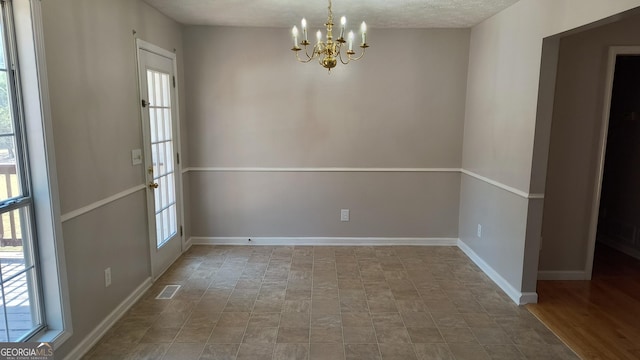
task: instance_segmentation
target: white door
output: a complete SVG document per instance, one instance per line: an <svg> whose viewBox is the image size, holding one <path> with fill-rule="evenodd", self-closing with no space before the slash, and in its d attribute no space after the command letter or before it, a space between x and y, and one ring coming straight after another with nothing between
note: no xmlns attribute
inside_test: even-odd
<svg viewBox="0 0 640 360"><path fill-rule="evenodd" d="M138 39L138 53L141 99L140 104L142 111L143 126L145 170L147 186L147 201L151 254L151 272L154 279L161 275L182 253L181 200L178 142L177 101L175 82L175 54Z"/></svg>

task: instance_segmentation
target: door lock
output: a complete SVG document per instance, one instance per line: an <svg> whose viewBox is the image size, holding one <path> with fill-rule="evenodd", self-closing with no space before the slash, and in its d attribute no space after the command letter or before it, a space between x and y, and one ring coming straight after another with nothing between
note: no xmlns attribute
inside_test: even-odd
<svg viewBox="0 0 640 360"><path fill-rule="evenodd" d="M160 186L159 185L158 183L150 182L148 185L149 188L152 189L156 189Z"/></svg>

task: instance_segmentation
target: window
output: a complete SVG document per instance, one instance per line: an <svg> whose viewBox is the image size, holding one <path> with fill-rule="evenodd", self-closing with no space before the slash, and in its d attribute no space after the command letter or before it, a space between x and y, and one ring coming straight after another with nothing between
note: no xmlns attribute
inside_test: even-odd
<svg viewBox="0 0 640 360"><path fill-rule="evenodd" d="M1 1L0 26L0 341L5 342L24 341L44 328L44 316L41 304L38 266L34 225L34 206L32 194L24 127L17 64L17 56L12 18L11 1Z"/></svg>

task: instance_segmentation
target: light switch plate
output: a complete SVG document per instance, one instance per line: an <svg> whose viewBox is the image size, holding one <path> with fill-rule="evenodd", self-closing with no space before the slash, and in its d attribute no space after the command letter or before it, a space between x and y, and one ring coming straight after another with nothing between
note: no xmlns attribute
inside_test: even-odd
<svg viewBox="0 0 640 360"><path fill-rule="evenodd" d="M140 149L135 149L131 151L132 157L132 165L138 165L142 164L142 150Z"/></svg>

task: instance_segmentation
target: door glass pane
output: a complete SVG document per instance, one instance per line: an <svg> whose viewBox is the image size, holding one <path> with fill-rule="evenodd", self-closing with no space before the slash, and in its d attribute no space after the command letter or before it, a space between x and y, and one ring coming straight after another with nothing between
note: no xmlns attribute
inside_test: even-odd
<svg viewBox="0 0 640 360"><path fill-rule="evenodd" d="M155 109L149 111L150 131L151 142L156 142L158 141L157 136L157 132L156 121L157 123L156 116L156 111Z"/></svg>
<svg viewBox="0 0 640 360"><path fill-rule="evenodd" d="M163 99L161 93L162 83L161 78L163 74L162 74L158 72L154 72L154 84L155 84L154 88L155 96L154 94L155 101L152 105L159 107L164 108Z"/></svg>
<svg viewBox="0 0 640 360"><path fill-rule="evenodd" d="M171 83L169 74L147 69L147 82L150 101L149 110L149 116L151 135L151 146L153 170L153 181L158 184L158 188L154 190L154 197L157 247L159 247L177 234L176 196L175 192L174 171L175 170L173 148L172 116L170 89Z"/></svg>
<svg viewBox="0 0 640 360"><path fill-rule="evenodd" d="M163 97L162 105L166 108L170 108L171 106L170 97L170 93L169 76L163 76L162 79L162 99Z"/></svg>
<svg viewBox="0 0 640 360"><path fill-rule="evenodd" d="M172 144L171 142L166 142L168 143L165 143L165 155L167 160L166 165L166 173L173 173L174 169L172 158L173 151Z"/></svg>
<svg viewBox="0 0 640 360"><path fill-rule="evenodd" d="M164 132L163 119L165 116L164 111L161 109L153 109L153 110L156 114L157 129L155 142L165 140L164 136Z"/></svg>
<svg viewBox="0 0 640 360"><path fill-rule="evenodd" d="M162 142L164 143L159 143L159 156L160 160L159 169L159 175L166 175L168 167L167 164L170 160L170 157L167 157L167 149L166 143Z"/></svg>
<svg viewBox="0 0 640 360"><path fill-rule="evenodd" d="M165 109L161 111L163 113L161 117L163 121L163 122L158 124L158 127L160 127L160 135L158 136L159 140L171 140L171 110L167 109Z"/></svg>
<svg viewBox="0 0 640 360"><path fill-rule="evenodd" d="M154 105L156 104L155 91L154 92L155 86L153 72L149 71L148 74L147 79L148 93L149 101L149 105Z"/></svg>
<svg viewBox="0 0 640 360"><path fill-rule="evenodd" d="M170 218L169 221L170 227L169 231L170 233L174 233L177 231L176 224L177 226L176 215L176 209L175 211L176 205L172 205L170 209L169 210L169 214Z"/></svg>

